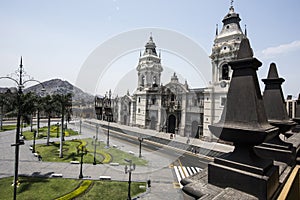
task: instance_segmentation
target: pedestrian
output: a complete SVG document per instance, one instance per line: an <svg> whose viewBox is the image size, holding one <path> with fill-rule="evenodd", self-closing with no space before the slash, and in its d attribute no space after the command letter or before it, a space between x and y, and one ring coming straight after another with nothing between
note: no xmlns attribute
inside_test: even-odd
<svg viewBox="0 0 300 200"><path fill-rule="evenodd" d="M188 145L190 143L190 139L188 138L186 142Z"/></svg>
<svg viewBox="0 0 300 200"><path fill-rule="evenodd" d="M41 161L42 161L42 156L40 155L38 155L38 160Z"/></svg>

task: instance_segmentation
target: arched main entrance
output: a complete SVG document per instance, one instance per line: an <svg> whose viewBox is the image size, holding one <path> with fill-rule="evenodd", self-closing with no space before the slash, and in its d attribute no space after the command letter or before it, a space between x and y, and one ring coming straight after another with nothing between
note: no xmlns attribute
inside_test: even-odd
<svg viewBox="0 0 300 200"><path fill-rule="evenodd" d="M123 118L124 122L124 125L127 125L127 115L125 115L123 116L124 120Z"/></svg>
<svg viewBox="0 0 300 200"><path fill-rule="evenodd" d="M190 137L195 138L196 135L198 130L198 122L197 121L193 121L192 124L191 133Z"/></svg>
<svg viewBox="0 0 300 200"><path fill-rule="evenodd" d="M156 119L153 115L151 118L150 127L150 129L155 130L156 130Z"/></svg>
<svg viewBox="0 0 300 200"><path fill-rule="evenodd" d="M171 133L175 133L176 123L176 118L173 114L169 116L168 121L168 132Z"/></svg>

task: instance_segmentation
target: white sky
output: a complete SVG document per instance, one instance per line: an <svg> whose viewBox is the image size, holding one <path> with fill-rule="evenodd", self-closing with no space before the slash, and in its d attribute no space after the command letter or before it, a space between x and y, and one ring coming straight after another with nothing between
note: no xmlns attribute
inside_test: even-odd
<svg viewBox="0 0 300 200"><path fill-rule="evenodd" d="M14 72L18 67L20 56L23 56L24 67L28 74L41 81L57 78L63 79L75 84L83 65L92 52L112 37L124 32L139 29L153 27L175 31L190 38L202 47L208 56L210 53L214 38L216 23L221 30L221 21L228 11L230 0L217 0L205 1L193 0L183 1L179 0L169 1L151 0L153 1L137 0L126 1L116 0L91 0L87 1L73 0L59 0L45 1L31 0L21 1L21 0L0 1L0 22L1 26L0 43L0 58L1 70L0 77ZM280 76L286 79L283 87L285 96L291 94L296 97L300 91L299 87L300 83L299 79L300 69L299 65L300 41L299 12L300 4L298 0L277 1L267 0L261 1L255 0L251 1L234 1L235 11L240 14L242 28L247 23L247 32L256 57L263 62L263 66L259 70L259 80L266 77L270 62L276 62ZM188 63L167 52L162 51L163 65L172 70L181 70L180 74L192 87L203 87L203 84L193 72L185 69L191 67ZM113 74L123 73L119 65L124 66L126 73L131 71L130 82L126 80L121 84L124 89L127 83L131 93L135 86L129 86L137 80L134 75L139 53L135 51L122 56L113 62L114 67ZM106 81L101 79L92 93L103 93L120 80L111 75ZM159 42L161 36L154 32L153 37L159 49L163 41ZM142 49L150 34L145 34L144 41L140 47ZM1 80L0 86L6 86L10 84ZM170 80L168 76L164 74L166 80Z"/></svg>

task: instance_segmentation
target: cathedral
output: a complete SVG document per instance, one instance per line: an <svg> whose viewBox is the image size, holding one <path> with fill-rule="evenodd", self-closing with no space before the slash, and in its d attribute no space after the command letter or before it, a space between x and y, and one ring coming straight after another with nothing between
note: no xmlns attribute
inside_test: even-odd
<svg viewBox="0 0 300 200"><path fill-rule="evenodd" d="M248 36L241 30L240 23L241 19L232 6L222 21L223 26L221 31L216 30L216 35L210 56L212 65L212 78L209 87L197 88L190 88L186 82L181 84L175 72L170 78L170 81L165 84L161 83L161 75L163 72L160 53L157 54L156 45L151 35L145 46L144 52L140 55L136 69L137 73L138 83L135 92L131 95L128 93L122 97L111 98L111 92L103 97L99 96L95 96L95 107L97 119L104 120L113 121L123 125L134 126L146 129L150 129L162 132L189 137L211 140L215 139L208 129L208 125L218 122L225 104L232 71L230 67L227 63L232 60L236 59L240 41Z"/></svg>

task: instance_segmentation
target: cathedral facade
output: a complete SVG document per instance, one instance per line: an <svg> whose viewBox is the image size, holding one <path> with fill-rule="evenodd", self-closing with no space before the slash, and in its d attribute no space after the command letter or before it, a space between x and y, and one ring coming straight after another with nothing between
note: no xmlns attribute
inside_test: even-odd
<svg viewBox="0 0 300 200"><path fill-rule="evenodd" d="M137 71L138 84L135 92L131 96L128 92L125 96L111 99L111 95L95 98L95 107L98 119L111 119L116 122L121 124L159 131L169 133L178 134L182 136L201 138L210 140L214 138L208 129L208 125L218 122L225 104L232 71L227 62L236 59L240 41L247 36L242 32L239 22L241 20L232 5L223 20L223 26L221 31L216 30L216 35L212 49L211 59L212 65L212 81L208 88L190 88L186 82L181 84L175 72L168 83L164 84L161 83L161 76L163 69L161 62L161 57L156 50L156 45L151 36L145 46L144 52L140 55L136 69Z"/></svg>

